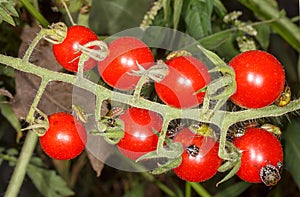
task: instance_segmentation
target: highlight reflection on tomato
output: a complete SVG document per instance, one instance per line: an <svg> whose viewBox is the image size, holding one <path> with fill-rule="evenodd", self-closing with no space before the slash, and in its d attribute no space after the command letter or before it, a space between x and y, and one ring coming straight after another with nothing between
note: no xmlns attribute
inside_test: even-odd
<svg viewBox="0 0 300 197"><path fill-rule="evenodd" d="M144 109L136 108L129 108L126 112L119 117L123 122L124 124L125 133L124 136L117 145L118 149L127 157L133 160L135 160L141 156L147 153L156 149L158 140L158 137L155 131L160 133L162 125L162 118L157 114L153 112Z"/></svg>
<svg viewBox="0 0 300 197"><path fill-rule="evenodd" d="M99 72L104 81L111 86L117 89L126 90L130 90L134 89L139 80L140 77L136 76L130 75L130 72L134 70L139 70L139 69L136 63L138 62L141 65L147 70L154 62L154 58L152 53L148 46L140 40L136 38L127 36L116 39L108 45L109 54L104 60L99 62L98 67Z"/></svg>
<svg viewBox="0 0 300 197"><path fill-rule="evenodd" d="M243 136L235 138L232 143L242 152L241 163L239 170L236 174L240 178L245 181L256 183L262 182L262 178L260 176L260 172L262 168L271 165L278 168L278 165L281 165L283 161L283 152L282 147L278 139L271 133L261 128L247 128L245 133Z"/></svg>
<svg viewBox="0 0 300 197"><path fill-rule="evenodd" d="M231 100L237 105L246 108L259 108L267 106L273 103L281 94L284 88L285 78L285 74L282 66L280 62L272 55L266 52L258 50L253 50L251 51L243 52L232 59L229 63L230 66L232 66L236 74L236 78L237 88L235 93L231 96Z"/></svg>
<svg viewBox="0 0 300 197"><path fill-rule="evenodd" d="M59 112L53 114L48 117L49 127L44 136L40 136L39 140L42 148L46 154L52 158L59 160L67 160L72 159L76 157L84 150L86 142L87 136L85 128L82 123L75 118L75 117L70 114L63 112Z"/></svg>
<svg viewBox="0 0 300 197"><path fill-rule="evenodd" d="M82 53L81 51L80 53L79 45L83 46L89 42L93 41L98 40L98 38L96 34L90 29L86 27L78 25L75 25L68 28L66 37L63 41L62 43L56 44L53 45L53 53L55 57L59 64L67 70L73 72L77 72L78 70L79 57ZM96 66L97 65L96 60L92 59L94 58L90 58L85 62L84 67L84 71L89 70Z"/></svg>
<svg viewBox="0 0 300 197"><path fill-rule="evenodd" d="M202 103L206 92L201 92L197 94L194 93L205 87L210 81L210 76L206 67L201 61L194 57L190 56L181 56L179 57L175 57L165 62L168 66L168 73L162 81L155 83L155 87L157 94L162 101L167 104L173 107L180 108L189 108L194 107Z"/></svg>

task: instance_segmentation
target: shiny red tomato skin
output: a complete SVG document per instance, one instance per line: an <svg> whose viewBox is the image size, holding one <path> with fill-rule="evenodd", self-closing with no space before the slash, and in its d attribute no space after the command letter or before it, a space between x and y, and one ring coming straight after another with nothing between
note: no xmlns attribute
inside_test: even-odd
<svg viewBox="0 0 300 197"><path fill-rule="evenodd" d="M53 114L48 117L49 123L49 127L44 136L39 137L40 144L45 153L49 156L54 159L61 160L68 160L72 159L76 157L84 150L86 142L87 136L85 128L81 122L71 115L67 113L63 112L59 112Z"/></svg>
<svg viewBox="0 0 300 197"><path fill-rule="evenodd" d="M135 160L141 156L149 152L156 150L158 139L158 135L153 131L159 132L161 131L162 123L162 119L159 115L154 112L149 111L144 109L136 108L129 108L126 112L119 117L123 121L125 130L124 137L118 142L117 146L121 153L128 158Z"/></svg>
<svg viewBox="0 0 300 197"><path fill-rule="evenodd" d="M194 57L190 56L179 56L166 61L169 69L168 73L162 81L155 83L155 89L160 99L166 104L173 107L178 108L189 108L194 107L202 103L206 92L201 92L195 95L194 93L207 85L210 81L210 76L206 67L201 61Z"/></svg>
<svg viewBox="0 0 300 197"><path fill-rule="evenodd" d="M260 175L260 169L268 164L274 165L272 166L278 167L278 164L283 162L283 152L282 147L278 139L271 133L261 128L247 128L245 133L243 136L235 138L233 141L233 143L236 147L242 151L241 165L236 175L240 178L245 181L254 183L258 183L262 182Z"/></svg>
<svg viewBox="0 0 300 197"><path fill-rule="evenodd" d="M109 51L109 55L102 61L98 62L98 70L103 80L109 85L117 89L126 90L133 90L141 77L130 75L130 72L134 70L139 70L136 61L146 69L150 68L150 67L154 62L154 57L151 51L147 45L140 40L134 37L124 36L126 37L121 37L109 43L108 47Z"/></svg>
<svg viewBox="0 0 300 197"><path fill-rule="evenodd" d="M283 67L279 61L275 57L269 53L263 51L257 50L250 51L244 52L234 57L228 64L235 70L237 87L236 92L231 96L231 100L237 105L244 108L259 108L267 106L275 102L280 95L284 88L285 80L285 73Z"/></svg>
<svg viewBox="0 0 300 197"><path fill-rule="evenodd" d="M174 141L179 142L183 145L184 151L182 154L182 163L177 167L173 169L174 173L183 180L191 182L203 182L211 178L216 174L218 169L222 165L222 160L218 157L219 144L216 140L210 137L205 137L196 135L190 131L192 130L185 128L178 133L174 138ZM191 156L186 149L189 146L195 144L199 149L199 154L195 157Z"/></svg>
<svg viewBox="0 0 300 197"><path fill-rule="evenodd" d="M90 29L86 27L78 25L75 25L68 28L66 36L62 43L58 44L54 44L52 49L55 57L58 63L67 70L73 72L77 72L78 70L79 57L82 53L77 51L79 51L79 45L84 45L92 41L98 40L98 38L96 34ZM95 59L90 58L85 63L84 67L84 71L89 70L96 66L97 63Z"/></svg>

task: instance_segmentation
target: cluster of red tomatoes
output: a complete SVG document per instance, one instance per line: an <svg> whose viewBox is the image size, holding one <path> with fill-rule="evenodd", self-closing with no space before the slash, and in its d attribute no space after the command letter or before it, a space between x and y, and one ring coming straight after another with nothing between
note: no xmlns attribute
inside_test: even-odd
<svg viewBox="0 0 300 197"><path fill-rule="evenodd" d="M235 92L230 99L234 103L243 108L259 108L267 106L275 102L280 96L284 88L285 76L282 66L275 57L268 53L257 50L242 53L232 59L229 64L235 70L237 87ZM211 81L209 72L204 64L196 58L191 56L176 56L166 61L167 71L161 80L154 81L154 86L157 96L166 104L173 107L182 109L195 107L201 105L205 95L205 91L195 94L199 90L205 88ZM263 182L267 185L274 185L280 178L280 171L283 159L282 149L279 141L272 133L260 128L247 128L242 136L234 138L232 142L242 153L240 170L236 173L241 179L251 182ZM148 46L138 39L131 37L120 37L108 44L109 55L102 61L89 60L85 62L84 70L90 69L97 65L100 76L111 87L122 90L134 90L140 77L128 74L139 69L139 65L147 70L154 65L154 57ZM171 140L181 143L184 150L182 154L182 163L173 170L180 178L188 181L199 182L207 180L216 174L223 161L218 156L219 143L215 137L202 136L193 132L188 126L178 131ZM129 108L118 117L124 124L124 136L117 144L118 149L127 157L134 160L147 153L156 150L159 133L162 128L163 120L160 115L145 109ZM65 113L57 113L49 116L49 128L45 135L40 138L41 146L47 154L56 159L71 159L77 156L83 151L86 141L86 132L82 123L72 116ZM53 45L53 52L58 62L67 70L76 72L78 68L78 57L81 53L77 47L98 39L96 35L88 28L80 26L73 26L68 29L66 39L62 43Z"/></svg>

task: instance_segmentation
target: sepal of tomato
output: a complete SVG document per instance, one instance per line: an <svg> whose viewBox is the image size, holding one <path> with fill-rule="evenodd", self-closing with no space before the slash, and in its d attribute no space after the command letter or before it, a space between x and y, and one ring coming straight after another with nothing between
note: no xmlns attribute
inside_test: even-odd
<svg viewBox="0 0 300 197"><path fill-rule="evenodd" d="M278 139L271 133L261 128L247 128L244 135L240 137L234 138L233 143L241 152L242 154L240 167L236 175L245 181L255 183L259 183L263 181L260 176L260 172L262 168L268 166L266 165L271 165L277 167L282 165L283 159L283 152L282 147Z"/></svg>
<svg viewBox="0 0 300 197"><path fill-rule="evenodd" d="M271 104L277 100L281 94L284 88L285 80L285 74L283 68L281 64L274 56L269 53L263 51L257 50L250 50L242 53L234 57L228 64L233 67L236 75L236 80L237 86L236 91L230 98L232 102L241 107L246 108L259 108L267 106Z"/></svg>
<svg viewBox="0 0 300 197"><path fill-rule="evenodd" d="M218 157L219 143L215 139L210 137L206 137L194 134L189 128L185 128L178 133L174 138L174 141L180 142L185 150L182 154L182 160L181 164L177 167L173 169L174 173L180 178L186 181L193 182L204 182L212 177L216 174L218 169L222 165L222 160ZM193 151L193 145L199 149L197 151Z"/></svg>
<svg viewBox="0 0 300 197"><path fill-rule="evenodd" d="M201 61L194 57L190 56L182 56L176 57L165 62L168 67L168 72L161 82L155 82L155 89L159 97L164 103L173 107L180 108L189 108L194 107L202 103L205 95L205 91L195 94L199 90L203 88L208 85L211 79L207 69L205 65Z"/></svg>
<svg viewBox="0 0 300 197"><path fill-rule="evenodd" d="M124 112L119 118L123 121L124 125L124 132L125 130L124 136L117 145L118 148L123 155L133 160L135 160L141 156L149 152L156 150L158 139L158 133L154 132L161 132L162 122L162 118L157 114L148 110L137 108L130 108Z"/></svg>
<svg viewBox="0 0 300 197"><path fill-rule="evenodd" d="M112 41L108 46L109 53L107 57L102 61L98 62L98 70L103 80L109 85L117 89L126 90L130 90L134 89L138 82L140 78L139 76L134 76L129 73L139 70L137 63L144 67L146 69L150 68L154 62L154 58L152 53L148 46L145 43L138 39L133 37L125 36Z"/></svg>
<svg viewBox="0 0 300 197"><path fill-rule="evenodd" d="M79 45L83 46L89 42L93 41L98 40L98 38L96 34L90 29L86 27L78 25L75 25L68 28L67 33L65 38L62 42L58 44L54 44L52 49L55 57L58 63L64 68L69 71L73 72L77 72L78 70L79 57L81 54ZM89 58L84 64L84 71L89 70L96 66L97 64L96 60Z"/></svg>
<svg viewBox="0 0 300 197"><path fill-rule="evenodd" d="M74 158L78 156L84 150L87 138L86 130L82 123L73 116L67 113L63 112L59 112L53 114L48 117L49 127L45 134L39 138L40 144L44 152L49 156L54 159L61 160L69 160Z"/></svg>

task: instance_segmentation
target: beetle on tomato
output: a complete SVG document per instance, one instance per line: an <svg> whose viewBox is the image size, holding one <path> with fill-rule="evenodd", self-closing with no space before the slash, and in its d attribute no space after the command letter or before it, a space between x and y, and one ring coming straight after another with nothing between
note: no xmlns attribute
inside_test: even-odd
<svg viewBox="0 0 300 197"><path fill-rule="evenodd" d="M181 164L177 167L173 169L174 173L180 178L186 181L193 182L203 182L209 179L214 176L217 172L218 168L222 165L222 159L218 157L219 144L214 137L204 136L198 135L192 132L189 128L185 128L176 135L173 140L176 142L180 142L185 150L182 154L182 160Z"/></svg>
<svg viewBox="0 0 300 197"><path fill-rule="evenodd" d="M280 179L280 168L282 167L283 157L283 152L282 147L278 139L271 133L264 129L260 128L247 128L244 134L240 137L234 138L233 143L242 153L241 160L241 164L239 169L236 175L243 180L248 182L257 183L264 182L268 186L275 185Z"/></svg>

